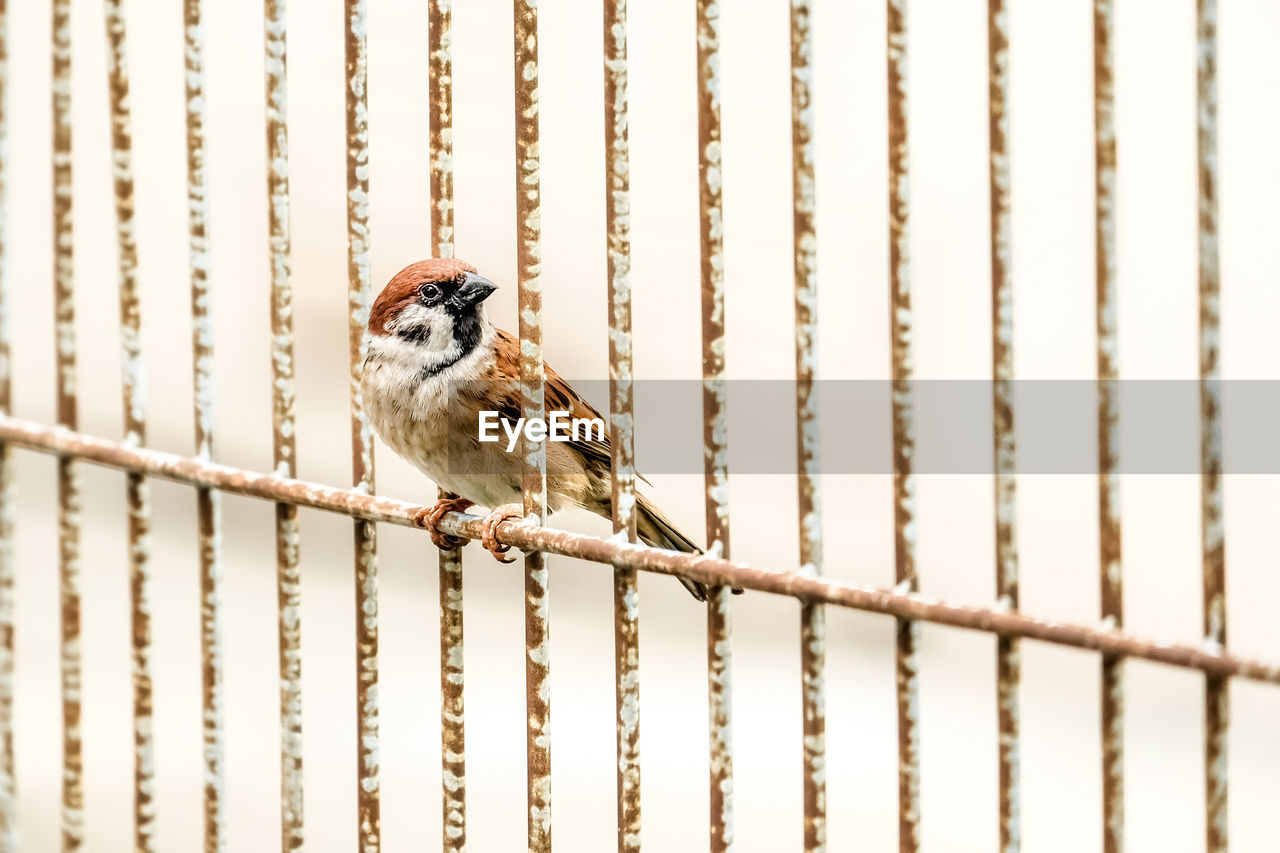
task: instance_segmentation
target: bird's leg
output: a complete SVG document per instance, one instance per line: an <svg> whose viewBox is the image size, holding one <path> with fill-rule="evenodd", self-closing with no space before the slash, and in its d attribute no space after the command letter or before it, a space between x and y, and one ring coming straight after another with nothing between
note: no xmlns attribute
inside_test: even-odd
<svg viewBox="0 0 1280 853"><path fill-rule="evenodd" d="M524 518L523 506L514 503L499 506L487 515L482 523L483 534L481 540L483 547L489 551L497 561L504 563L512 563L515 559L502 557L511 547L496 541L496 531L498 526L507 520Z"/></svg>
<svg viewBox="0 0 1280 853"><path fill-rule="evenodd" d="M442 550L455 550L466 544L468 539L445 533L439 529L439 524L443 516L450 512L462 512L474 505L473 501L453 495L438 500L435 504L419 513L415 520L415 524L428 530L433 543Z"/></svg>

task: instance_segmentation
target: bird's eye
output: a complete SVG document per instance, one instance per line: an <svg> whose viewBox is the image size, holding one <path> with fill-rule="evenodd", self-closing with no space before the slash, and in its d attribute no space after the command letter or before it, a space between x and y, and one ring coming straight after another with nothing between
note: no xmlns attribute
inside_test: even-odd
<svg viewBox="0 0 1280 853"><path fill-rule="evenodd" d="M433 283L428 283L423 285L419 289L420 296L423 300L430 301L440 298L441 293L439 286Z"/></svg>

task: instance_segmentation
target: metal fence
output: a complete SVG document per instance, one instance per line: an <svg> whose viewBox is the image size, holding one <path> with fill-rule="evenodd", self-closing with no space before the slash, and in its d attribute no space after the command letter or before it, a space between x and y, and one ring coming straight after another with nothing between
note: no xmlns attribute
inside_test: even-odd
<svg viewBox="0 0 1280 853"><path fill-rule="evenodd" d="M710 845L713 852L733 849L730 586L798 599L803 730L795 732L797 760L803 761L805 851L826 850L824 608L832 604L896 617L900 846L905 852L919 848L919 626L923 621L997 634L1000 849L1019 850L1019 644L1025 638L1099 652L1104 850L1122 850L1124 797L1123 662L1131 657L1202 671L1206 680L1204 778L1208 851L1226 851L1228 684L1233 677L1280 684L1280 662L1247 659L1228 652L1225 614L1221 415L1217 381L1220 325L1216 186L1216 0L1198 0L1199 291L1204 642L1198 646L1157 643L1122 630L1117 405L1110 384L1117 376L1113 0L1094 0L1099 480L1101 622L1093 625L1049 622L1018 611L1007 99L1008 23L1004 0L989 0L990 190L997 602L968 607L927 598L917 590L906 0L888 0L889 185L896 587L890 591L824 577L818 487L819 438L813 392L817 358L814 150L812 142L810 2L791 0L799 570L761 570L730 559L725 391L725 294L720 173L719 10L715 0L696 0L706 531L705 556L673 553L636 545L631 331L626 0L604 0L604 104L608 240L610 419L615 537L607 541L547 527L543 445L531 442L524 473L524 517L497 526L498 541L524 550L529 851L552 849L547 554L566 555L613 567L617 709L617 844L621 852L641 849L637 571L678 574L707 583ZM126 471L132 600L135 849L154 850L149 617L149 477L194 485L198 495L203 689L205 850L224 850L220 492L247 495L276 503L283 850L301 849L305 836L302 810L298 507L323 509L353 518L358 731L358 842L363 852L379 850L377 523L415 526L425 507L375 494L372 433L358 390L370 300L365 0L344 0L352 483L351 489L296 480L284 0L264 0L275 469L269 475L220 465L215 461L200 0L184 0L191 297L195 364L195 456L185 457L147 449L140 353L128 77L121 0L103 0L109 53L112 159L119 249L120 341L124 358L125 440L78 432L72 253L70 0L53 0L54 244L57 337L57 425L19 420L9 415L10 367L4 291L0 289L0 851L16 851L13 759L14 562L11 451L16 446L58 457L63 726L62 849L81 848L84 837L79 685L81 679L80 466L83 461ZM537 8L535 0L514 0L518 233L522 411L527 418L543 415ZM462 570L458 550L439 552L443 850L462 851L466 846ZM453 255L451 0L429 0L431 247L435 256ZM457 512L443 518L442 530L459 537L480 538L482 518ZM0 85L8 89L4 0L0 0ZM0 91L0 156L4 156L4 92ZM0 204L6 163L0 161Z"/></svg>

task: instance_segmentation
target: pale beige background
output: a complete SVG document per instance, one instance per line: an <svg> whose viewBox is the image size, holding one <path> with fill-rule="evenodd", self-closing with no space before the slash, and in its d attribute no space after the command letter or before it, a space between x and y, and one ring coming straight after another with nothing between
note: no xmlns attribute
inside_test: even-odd
<svg viewBox="0 0 1280 853"><path fill-rule="evenodd" d="M1023 378L1088 378L1094 369L1093 298L1091 4L1083 0L1010 2L1016 373ZM1194 51L1193 0L1124 0L1117 4L1121 372L1127 378L1191 378L1196 375ZM918 375L928 378L985 378L990 371L985 6L980 0L918 0L911 7L911 159ZM880 378L888 375L884 3L817 0L814 5L822 376ZM205 3L220 458L258 471L271 466L260 3ZM787 3L756 0L723 4L723 98L730 375L782 379L792 368ZM335 0L293 2L289 60L301 476L348 483L341 5ZM635 0L631 13L636 361L639 377L697 377L699 363L694 21L691 0ZM569 376L606 376L600 3L560 0L542 3L541 80L547 359ZM1225 375L1275 379L1278 365L1280 134L1273 94L1280 88L1280 8L1263 0L1221 0L1221 136ZM192 450L180 3L129 1L145 354L154 447ZM424 535L388 528L381 532L382 831L387 851L435 849L439 838L436 557ZM261 502L225 500L228 850L277 849L277 711L272 510ZM609 571L596 565L553 559L554 832L558 850L597 853L614 845L613 697ZM649 851L706 849L704 615L673 580L642 578L644 837ZM353 594L346 518L303 513L306 813L310 850L350 850L355 842ZM520 573L471 548L466 557L469 832L472 851L522 850L524 826L522 629ZM515 319L510 3L471 0L455 3L457 250L505 287L492 302L495 318L510 329ZM17 415L52 419L48 3L11 2L10 283L14 314ZM84 738L89 848L121 851L130 845L130 698L121 474L86 469ZM749 593L735 605L737 850L800 849L800 725L796 605ZM922 667L923 845L929 852L996 849L996 740L991 637L926 627ZM197 850L200 837L200 724L194 500L190 488L156 483L154 561L158 847ZM890 621L880 616L831 612L828 681L830 843L832 851L895 849L896 754ZM1024 649L1023 826L1027 851L1097 851L1101 832L1095 656L1029 644ZM53 462L19 453L17 763L25 850L57 849L59 736ZM426 3L369 4L373 269L377 284L427 251ZM119 372L101 9L91 0L74 2L76 236L83 429L120 436ZM1128 844L1132 851L1194 851L1202 846L1200 677L1136 663L1129 671ZM1187 476L1127 480L1123 485L1127 618L1134 631L1195 642L1200 630L1197 480ZM1022 479L1018 498L1024 605L1030 613L1090 622L1097 610L1095 483L1084 477ZM1280 655L1278 481L1243 477L1226 483L1231 641L1242 653ZM920 570L925 591L971 603L993 597L990 480L923 477L919 489ZM1273 849L1280 787L1279 692L1243 683L1233 690L1231 830L1237 851ZM823 483L828 572L872 585L892 583L890 483L884 477L830 477ZM796 564L792 482L760 477L733 481L734 556L779 568ZM658 477L652 492L686 527L702 533L699 478ZM427 501L435 488L382 449L378 487L393 496ZM603 521L569 514L557 525L603 534Z"/></svg>

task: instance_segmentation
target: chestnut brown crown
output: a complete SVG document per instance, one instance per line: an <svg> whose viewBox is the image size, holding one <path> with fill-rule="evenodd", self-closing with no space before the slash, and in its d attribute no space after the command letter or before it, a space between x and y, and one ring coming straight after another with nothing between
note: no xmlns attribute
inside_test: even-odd
<svg viewBox="0 0 1280 853"><path fill-rule="evenodd" d="M492 293L496 286L476 273L476 266L455 258L429 258L409 264L393 276L377 297L371 309L369 319L369 331L373 336L390 334L388 326L404 308L415 303L437 301L444 305L462 304L468 307L474 306Z"/></svg>

